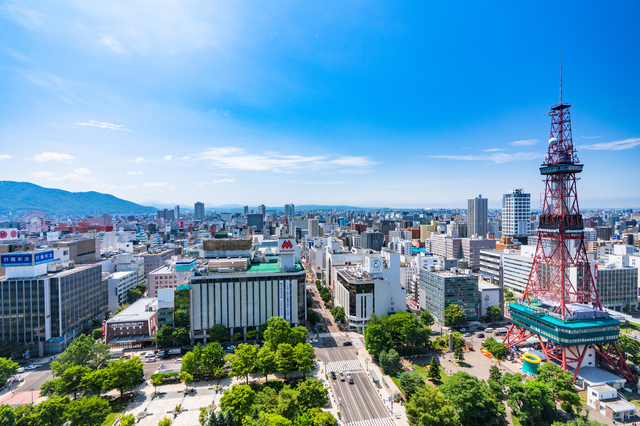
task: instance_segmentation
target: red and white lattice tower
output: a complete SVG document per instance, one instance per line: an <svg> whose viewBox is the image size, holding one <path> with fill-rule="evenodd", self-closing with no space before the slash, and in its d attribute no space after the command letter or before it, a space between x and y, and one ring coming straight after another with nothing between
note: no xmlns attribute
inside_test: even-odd
<svg viewBox="0 0 640 426"><path fill-rule="evenodd" d="M577 194L577 174L582 171L583 165L579 163L572 137L570 114L570 104L564 103L560 94L560 103L550 108L551 128L547 156L539 171L544 176L545 190L539 222L537 246L527 285L521 300L510 307L512 324L503 341L508 347L516 346L533 337L537 338L548 360L555 360L565 369L572 369L576 378L587 353L599 356L601 362L610 364L616 372L632 382L636 382L616 344L620 324L603 311L589 264ZM590 357L590 365L595 365Z"/></svg>

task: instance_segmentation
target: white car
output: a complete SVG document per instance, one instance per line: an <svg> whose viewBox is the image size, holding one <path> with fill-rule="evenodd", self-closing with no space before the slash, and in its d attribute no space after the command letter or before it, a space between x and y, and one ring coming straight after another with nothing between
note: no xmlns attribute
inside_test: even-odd
<svg viewBox="0 0 640 426"><path fill-rule="evenodd" d="M38 368L38 365L30 365L25 367L25 370L34 370Z"/></svg>
<svg viewBox="0 0 640 426"><path fill-rule="evenodd" d="M21 368L18 368L17 372L19 373L23 373L25 370L25 368L23 367L19 367Z"/></svg>
<svg viewBox="0 0 640 426"><path fill-rule="evenodd" d="M228 349L233 350L237 348L235 345L232 345L227 348Z"/></svg>
<svg viewBox="0 0 640 426"><path fill-rule="evenodd" d="M181 363L182 362L182 358L179 358L175 360L175 363Z"/></svg>
<svg viewBox="0 0 640 426"><path fill-rule="evenodd" d="M312 339L312 343L318 343L318 340L316 339Z"/></svg>
<svg viewBox="0 0 640 426"><path fill-rule="evenodd" d="M471 335L471 333L468 333L468 332L464 334L463 337L470 337Z"/></svg>

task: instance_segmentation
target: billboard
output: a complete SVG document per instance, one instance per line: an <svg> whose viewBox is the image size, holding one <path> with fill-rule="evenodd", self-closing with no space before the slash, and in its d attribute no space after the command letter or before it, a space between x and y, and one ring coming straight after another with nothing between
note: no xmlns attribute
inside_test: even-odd
<svg viewBox="0 0 640 426"><path fill-rule="evenodd" d="M279 239L278 242L278 253L281 254L294 254L295 252L295 246L296 244L294 239Z"/></svg>
<svg viewBox="0 0 640 426"><path fill-rule="evenodd" d="M23 266L33 266L33 253L11 253L9 254L2 254L0 257L0 266L4 267Z"/></svg>
<svg viewBox="0 0 640 426"><path fill-rule="evenodd" d="M49 251L42 252L38 252L34 254L34 265L51 262L54 260L54 254L53 250L49 250Z"/></svg>
<svg viewBox="0 0 640 426"><path fill-rule="evenodd" d="M5 241L18 239L18 230L14 228L0 228L0 241Z"/></svg>
<svg viewBox="0 0 640 426"><path fill-rule="evenodd" d="M284 283L283 281L279 281L279 316L283 318L285 317L284 308Z"/></svg>
<svg viewBox="0 0 640 426"><path fill-rule="evenodd" d="M563 217L555 215L540 215L539 220L538 230L550 232L558 232L561 225L563 225L565 231L578 231L583 229L582 215L566 215Z"/></svg>
<svg viewBox="0 0 640 426"><path fill-rule="evenodd" d="M290 280L286 280L286 304L285 302L286 310L286 314L285 318L288 322L289 321L291 320L290 311Z"/></svg>

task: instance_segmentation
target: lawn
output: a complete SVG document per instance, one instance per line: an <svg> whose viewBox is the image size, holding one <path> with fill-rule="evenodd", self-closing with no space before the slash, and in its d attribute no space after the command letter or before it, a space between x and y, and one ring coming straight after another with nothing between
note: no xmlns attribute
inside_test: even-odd
<svg viewBox="0 0 640 426"><path fill-rule="evenodd" d="M578 393L582 406L586 406L587 405L587 401L588 397L586 390L585 392L580 392Z"/></svg>
<svg viewBox="0 0 640 426"><path fill-rule="evenodd" d="M512 413L511 414L511 421L513 425L514 426L522 426L522 425L518 417Z"/></svg>
<svg viewBox="0 0 640 426"><path fill-rule="evenodd" d="M413 364L416 372L423 377L424 381L428 381L427 370L424 366L429 364L418 365L420 364ZM391 378L398 388L404 393L400 384L400 379L392 375ZM448 376L445 370L438 364L440 369L441 375L441 380ZM426 383L431 384L431 381ZM404 373L404 370L400 371Z"/></svg>
<svg viewBox="0 0 640 426"><path fill-rule="evenodd" d="M640 330L640 326L637 325L637 324L630 322L629 321L628 325L621 325L621 331L625 333L629 334L634 330Z"/></svg>
<svg viewBox="0 0 640 426"><path fill-rule="evenodd" d="M123 398L119 398L116 400L110 402L111 409L111 413L107 416L105 420L102 424L102 426L111 426L114 422L118 415L123 412L125 408L128 404L131 399L131 396L126 396Z"/></svg>

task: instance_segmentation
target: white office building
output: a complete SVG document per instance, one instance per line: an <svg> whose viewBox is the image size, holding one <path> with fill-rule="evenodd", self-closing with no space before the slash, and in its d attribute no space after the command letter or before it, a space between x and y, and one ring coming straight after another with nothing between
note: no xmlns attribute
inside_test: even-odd
<svg viewBox="0 0 640 426"><path fill-rule="evenodd" d="M503 195L502 210L502 235L512 237L528 236L530 232L530 221L531 217L530 202L530 194L523 192L523 189L511 189L509 193Z"/></svg>
<svg viewBox="0 0 640 426"><path fill-rule="evenodd" d="M108 309L113 312L119 307L127 303L127 291L133 289L138 285L138 275L137 271L124 271L122 272L116 272L110 275L108 281Z"/></svg>

